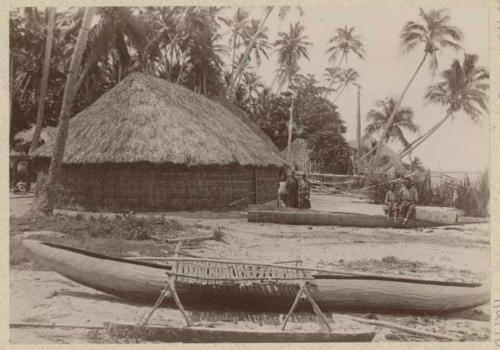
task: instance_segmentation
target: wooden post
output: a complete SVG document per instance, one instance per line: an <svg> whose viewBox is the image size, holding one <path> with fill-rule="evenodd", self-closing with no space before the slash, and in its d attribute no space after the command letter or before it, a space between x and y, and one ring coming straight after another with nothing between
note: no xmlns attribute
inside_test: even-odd
<svg viewBox="0 0 500 350"><path fill-rule="evenodd" d="M257 204L258 199L257 190L257 169L254 168L252 171L252 198L253 204Z"/></svg>
<svg viewBox="0 0 500 350"><path fill-rule="evenodd" d="M18 178L18 160L17 158L13 158L13 172L11 182L12 180L12 186L15 186L17 182Z"/></svg>
<svg viewBox="0 0 500 350"><path fill-rule="evenodd" d="M28 158L26 168L26 192L30 192L31 188L32 167L32 158Z"/></svg>

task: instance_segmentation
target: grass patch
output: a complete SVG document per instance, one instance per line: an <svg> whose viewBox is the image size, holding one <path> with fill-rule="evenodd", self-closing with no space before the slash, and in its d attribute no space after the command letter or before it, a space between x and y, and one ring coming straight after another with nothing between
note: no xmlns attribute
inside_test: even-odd
<svg viewBox="0 0 500 350"><path fill-rule="evenodd" d="M11 235L15 235L20 234L25 231L38 231L43 230L54 231L69 235L74 238L84 237L89 238L112 238L128 240L147 240L153 237L178 238L189 228L175 220L160 217L148 218L143 218L130 215L111 218L107 217L90 217L88 220L80 216L72 217L59 215L57 216L38 218L34 220L23 218L11 218Z"/></svg>
<svg viewBox="0 0 500 350"><path fill-rule="evenodd" d="M194 238L198 236L206 236L206 231L201 230L201 225L189 225L181 223L174 219L169 219L162 217L150 217L146 218L129 215L110 218L109 217L85 218L81 216L72 217L60 215L56 216L39 218L35 220L28 218L11 218L10 225L10 232L11 238L26 231L53 231L62 233L65 237L40 236L45 241L77 247L99 253L117 257L128 256L165 256L165 251L174 251L175 243L169 244L161 241L168 239L185 238ZM21 239L14 238L10 243L10 262L11 266L20 265L25 265L31 262L31 253L23 247ZM221 229L216 228L214 232L214 239L221 240L223 233Z"/></svg>

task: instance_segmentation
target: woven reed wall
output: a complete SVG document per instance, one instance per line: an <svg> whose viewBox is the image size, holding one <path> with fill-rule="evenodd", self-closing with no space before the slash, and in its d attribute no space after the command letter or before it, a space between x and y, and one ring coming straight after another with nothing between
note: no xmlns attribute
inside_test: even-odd
<svg viewBox="0 0 500 350"><path fill-rule="evenodd" d="M64 166L61 184L58 188L58 207L77 210L104 211L163 211L228 210L230 204L240 200L241 203L252 203L255 198L253 194L256 185L257 191L257 203L262 203L276 198L278 169L273 167L265 168L254 168L234 166L222 166L191 167L172 165L129 164L131 165L108 165Z"/></svg>

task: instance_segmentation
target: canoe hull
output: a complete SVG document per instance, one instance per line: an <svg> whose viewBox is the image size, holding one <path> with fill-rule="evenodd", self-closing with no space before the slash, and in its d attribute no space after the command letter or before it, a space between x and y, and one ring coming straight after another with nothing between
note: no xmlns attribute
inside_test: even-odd
<svg viewBox="0 0 500 350"><path fill-rule="evenodd" d="M150 325L142 327L133 324L119 323L105 323L105 328L109 335L114 338L125 338L142 339L151 341L172 342L199 343L244 343L299 342L371 342L376 333L372 331L364 332L347 332L339 333L287 331L272 331L246 330L200 327L170 327Z"/></svg>
<svg viewBox="0 0 500 350"><path fill-rule="evenodd" d="M406 281L356 277L324 276L318 275L307 285L311 295L321 308L326 311L341 310L352 310L415 313L446 313L468 309L488 302L490 298L488 289L484 286L470 286L450 284L437 285L431 282L413 283ZM152 304L158 297L167 280L167 266L112 258L71 248L67 249L37 241L26 240L22 242L43 265L67 278L85 286L132 301ZM200 309L271 311L288 311L298 290L296 285L280 285L260 282L241 286L230 284L219 285L207 284L194 284L177 281L176 288L182 302L187 308ZM309 308L306 303L302 302L299 308Z"/></svg>
<svg viewBox="0 0 500 350"><path fill-rule="evenodd" d="M330 212L311 210L277 209L263 208L259 209L255 208L248 211L248 222L264 222L291 225L313 225L311 226L324 225L344 226L353 227L382 227L384 228L397 227L397 224L387 221L387 217L382 215L369 215L352 213ZM426 227L444 225L443 223L420 220L410 220L405 228Z"/></svg>

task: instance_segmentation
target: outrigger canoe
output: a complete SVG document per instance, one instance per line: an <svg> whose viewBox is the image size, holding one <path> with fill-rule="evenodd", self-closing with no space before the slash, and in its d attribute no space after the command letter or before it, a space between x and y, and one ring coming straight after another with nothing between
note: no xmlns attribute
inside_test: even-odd
<svg viewBox="0 0 500 350"><path fill-rule="evenodd" d="M174 267L177 275L176 290L186 308L242 311L247 310L288 311L300 288L297 280L304 278L311 296L323 311L344 310L348 311L367 310L396 313L449 313L472 308L490 302L489 287L478 283L470 283L439 281L337 272L329 273L320 270L261 264L242 264L237 262L192 258L173 258L165 264L110 257L71 247L33 240L24 240L23 245L32 252L35 258L48 268L75 282L109 294L135 302L155 303ZM305 301L301 301L302 308L309 306Z"/></svg>

